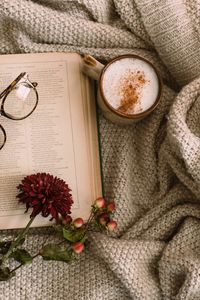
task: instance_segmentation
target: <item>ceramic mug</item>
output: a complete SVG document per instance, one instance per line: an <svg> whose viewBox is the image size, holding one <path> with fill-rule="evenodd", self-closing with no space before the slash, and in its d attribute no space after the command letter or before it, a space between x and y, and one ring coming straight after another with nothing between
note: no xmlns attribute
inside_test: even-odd
<svg viewBox="0 0 200 300"><path fill-rule="evenodd" d="M124 125L133 123L142 119L149 115L158 105L161 97L163 84L160 74L153 64L146 59L137 55L128 54L128 55L119 56L113 59L105 65L102 64L93 57L89 55L85 55L83 59L83 71L85 74L98 81L97 103L102 110L105 117L113 123L124 124ZM133 62L138 67L130 69L129 64ZM142 65L145 69L146 74L148 69L149 78L147 77L142 69ZM143 100L144 106L145 107L141 108L141 96ZM116 105L113 105L112 101L116 99ZM117 94L113 94L115 89ZM149 80L150 77L154 79ZM142 88L146 85L145 89ZM127 69L124 74L124 70ZM120 100L121 102L117 104Z"/></svg>

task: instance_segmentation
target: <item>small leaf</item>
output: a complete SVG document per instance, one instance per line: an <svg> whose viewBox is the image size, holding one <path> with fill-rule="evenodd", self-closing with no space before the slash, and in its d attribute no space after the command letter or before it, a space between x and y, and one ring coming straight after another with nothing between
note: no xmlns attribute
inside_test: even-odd
<svg viewBox="0 0 200 300"><path fill-rule="evenodd" d="M63 230L63 237L67 240L74 243L83 239L85 234L85 230L81 228L79 229L73 230L73 231L65 229L64 227Z"/></svg>
<svg viewBox="0 0 200 300"><path fill-rule="evenodd" d="M23 264L28 264L32 262L32 258L31 256L26 250L22 249L18 249L12 253L11 256L12 257L17 261Z"/></svg>
<svg viewBox="0 0 200 300"><path fill-rule="evenodd" d="M12 241L1 241L0 244L0 248L1 248L5 247L9 245L9 247Z"/></svg>
<svg viewBox="0 0 200 300"><path fill-rule="evenodd" d="M44 260L52 260L59 261L70 262L73 258L73 251L74 250L70 249L69 250L60 245L49 244L45 246L44 247L40 253Z"/></svg>
<svg viewBox="0 0 200 300"><path fill-rule="evenodd" d="M5 254L7 252L11 245L13 241L4 241L6 242L2 241L4 242L0 242L0 254ZM18 246L23 244L25 240L25 238L22 238L18 243L15 248L18 247Z"/></svg>
<svg viewBox="0 0 200 300"><path fill-rule="evenodd" d="M4 242L0 242L0 254L5 254L8 250L12 242L13 241L6 241Z"/></svg>
<svg viewBox="0 0 200 300"><path fill-rule="evenodd" d="M0 268L0 281L6 281L8 280L15 275L14 272L11 273L9 268L5 267L7 268Z"/></svg>

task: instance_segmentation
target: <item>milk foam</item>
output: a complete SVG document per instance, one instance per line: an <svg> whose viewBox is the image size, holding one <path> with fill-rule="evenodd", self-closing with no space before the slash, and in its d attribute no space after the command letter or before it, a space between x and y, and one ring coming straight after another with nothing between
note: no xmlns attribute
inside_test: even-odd
<svg viewBox="0 0 200 300"><path fill-rule="evenodd" d="M157 98L159 91L159 83L157 75L155 71L151 65L144 61L137 58L123 58L114 62L108 66L103 76L102 81L102 86L105 98L111 106L117 110L121 106L122 100L122 82L123 86L128 77L133 81L134 75L140 72L144 75L145 80L144 84L140 85L139 90L139 95L138 100L132 107L130 112L130 110L125 113L130 114L135 114L140 113L147 110L153 105ZM126 83L130 85L130 80ZM131 74L131 76L128 75Z"/></svg>

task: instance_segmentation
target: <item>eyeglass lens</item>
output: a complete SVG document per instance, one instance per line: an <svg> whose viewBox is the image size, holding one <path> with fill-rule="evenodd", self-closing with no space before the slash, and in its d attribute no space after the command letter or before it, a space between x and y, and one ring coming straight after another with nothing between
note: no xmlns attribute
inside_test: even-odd
<svg viewBox="0 0 200 300"><path fill-rule="evenodd" d="M7 96L6 98L3 106L4 112L8 117L15 119L22 119L29 115L34 110L37 103L37 95L33 87L27 83L25 82L19 82L15 87Z"/></svg>
<svg viewBox="0 0 200 300"><path fill-rule="evenodd" d="M6 137L5 131L1 125L0 126L0 149L2 149L5 143Z"/></svg>

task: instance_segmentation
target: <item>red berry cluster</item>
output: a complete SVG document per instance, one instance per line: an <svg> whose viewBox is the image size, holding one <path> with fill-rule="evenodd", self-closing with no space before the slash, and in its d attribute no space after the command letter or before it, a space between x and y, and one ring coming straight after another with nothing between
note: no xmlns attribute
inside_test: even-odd
<svg viewBox="0 0 200 300"><path fill-rule="evenodd" d="M64 228L65 233L64 237L70 242L72 251L78 254L82 252L85 248L85 244L87 244L87 238L86 234L90 226L97 225L98 229L103 230L107 229L109 231L113 231L117 226L117 222L112 219L112 215L115 208L115 204L114 201L108 202L102 197L98 197L92 206L92 211L90 217L86 223L82 218L77 218L74 220L68 215L62 219L62 223L65 229Z"/></svg>
<svg viewBox="0 0 200 300"><path fill-rule="evenodd" d="M84 220L81 218L80 217L73 220L72 220L71 216L67 215L66 217L62 219L62 224L67 228L71 235L71 236L75 235L73 236L77 235L77 232L81 230L81 231L83 234L79 236L81 236L85 234L84 224L85 226ZM80 253L84 250L85 246L83 242L80 239L79 241L73 242L71 245L71 247L76 254Z"/></svg>
<svg viewBox="0 0 200 300"><path fill-rule="evenodd" d="M95 216L96 223L102 228L104 229L105 228L110 231L113 231L117 226L117 222L114 220L112 218L113 211L115 210L115 203L114 201L108 202L102 197L98 198L97 198L93 206L93 208Z"/></svg>
<svg viewBox="0 0 200 300"><path fill-rule="evenodd" d="M84 250L85 246L83 242L79 241L77 242L72 245L72 249L73 249L76 254L77 252L77 254L82 252ZM82 218L76 218L73 222L73 224L75 228L79 228L83 226L84 224L84 222Z"/></svg>

